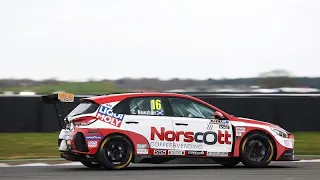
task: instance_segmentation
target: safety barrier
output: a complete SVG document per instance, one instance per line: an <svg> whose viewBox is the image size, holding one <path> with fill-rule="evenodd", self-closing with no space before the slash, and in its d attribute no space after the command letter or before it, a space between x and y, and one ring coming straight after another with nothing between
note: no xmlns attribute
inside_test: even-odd
<svg viewBox="0 0 320 180"><path fill-rule="evenodd" d="M320 131L320 116L319 112L320 102L320 94L251 94L217 94L195 93L188 93L191 95L206 101L227 112L235 116L250 118L269 122L277 124L290 131ZM41 100L41 96L0 96L0 113L1 119L0 132L50 132L59 131L59 126L55 112L54 106L49 104L44 104ZM74 103L69 103L63 104L64 116L68 113L79 103L79 99L84 96L76 96Z"/></svg>

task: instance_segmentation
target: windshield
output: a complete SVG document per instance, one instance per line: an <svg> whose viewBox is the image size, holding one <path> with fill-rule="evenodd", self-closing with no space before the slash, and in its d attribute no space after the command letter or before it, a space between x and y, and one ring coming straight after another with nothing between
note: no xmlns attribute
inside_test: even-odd
<svg viewBox="0 0 320 180"><path fill-rule="evenodd" d="M99 106L100 105L93 102L81 102L78 106L69 113L67 117L69 117L79 115L85 114L94 113Z"/></svg>

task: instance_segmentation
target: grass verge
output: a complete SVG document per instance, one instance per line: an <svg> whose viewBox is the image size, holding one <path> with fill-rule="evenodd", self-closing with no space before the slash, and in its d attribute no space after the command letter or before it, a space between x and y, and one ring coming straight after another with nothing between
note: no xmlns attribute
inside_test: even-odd
<svg viewBox="0 0 320 180"><path fill-rule="evenodd" d="M58 142L57 138L59 135L58 131L55 133L0 133L0 159L10 159L33 158L55 158L59 157L58 146Z"/></svg>
<svg viewBox="0 0 320 180"><path fill-rule="evenodd" d="M0 133L0 159L7 159L38 158L59 158L59 154L57 144L57 138L59 134L58 132L54 133ZM320 132L298 132L294 133L295 138L295 155L320 155Z"/></svg>

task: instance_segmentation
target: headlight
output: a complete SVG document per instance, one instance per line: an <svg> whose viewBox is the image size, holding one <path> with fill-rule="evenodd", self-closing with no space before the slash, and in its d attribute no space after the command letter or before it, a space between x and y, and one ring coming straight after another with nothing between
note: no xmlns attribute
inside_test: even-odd
<svg viewBox="0 0 320 180"><path fill-rule="evenodd" d="M284 131L284 130L277 128L275 128L271 127L272 131L274 132L278 135L284 138L288 138L288 136L287 132Z"/></svg>

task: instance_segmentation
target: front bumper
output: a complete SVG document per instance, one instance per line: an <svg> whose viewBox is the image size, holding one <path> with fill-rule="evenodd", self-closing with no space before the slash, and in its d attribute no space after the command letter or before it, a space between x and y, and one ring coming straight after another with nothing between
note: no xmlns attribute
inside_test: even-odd
<svg viewBox="0 0 320 180"><path fill-rule="evenodd" d="M294 150L292 149L288 150L287 150L283 152L277 161L300 161L300 159L295 159L294 156Z"/></svg>

